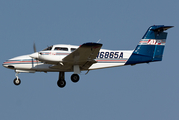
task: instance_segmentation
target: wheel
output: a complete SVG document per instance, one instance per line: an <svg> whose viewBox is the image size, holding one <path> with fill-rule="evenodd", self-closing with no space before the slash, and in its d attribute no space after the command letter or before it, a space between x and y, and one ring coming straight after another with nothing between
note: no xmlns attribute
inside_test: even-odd
<svg viewBox="0 0 179 120"><path fill-rule="evenodd" d="M18 77L18 80L16 77L13 82L14 82L15 85L20 85L21 81Z"/></svg>
<svg viewBox="0 0 179 120"><path fill-rule="evenodd" d="M58 80L57 83L58 86L62 88L65 87L66 83L66 81L64 80Z"/></svg>
<svg viewBox="0 0 179 120"><path fill-rule="evenodd" d="M71 77L72 82L74 82L75 83L79 81L79 75L77 74L73 74Z"/></svg>

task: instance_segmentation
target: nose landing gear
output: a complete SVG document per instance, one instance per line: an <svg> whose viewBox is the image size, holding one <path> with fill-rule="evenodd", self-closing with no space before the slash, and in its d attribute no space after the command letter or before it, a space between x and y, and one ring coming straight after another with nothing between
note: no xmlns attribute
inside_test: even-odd
<svg viewBox="0 0 179 120"><path fill-rule="evenodd" d="M13 82L15 85L20 85L21 81L18 77L18 74L20 73L16 73L15 75L16 77Z"/></svg>

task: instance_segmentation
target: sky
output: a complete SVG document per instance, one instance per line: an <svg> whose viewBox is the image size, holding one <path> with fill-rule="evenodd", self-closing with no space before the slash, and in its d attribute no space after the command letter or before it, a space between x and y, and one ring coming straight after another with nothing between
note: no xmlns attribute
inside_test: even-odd
<svg viewBox="0 0 179 120"><path fill-rule="evenodd" d="M1 55L0 60L0 64L9 59L18 56L33 53L33 43L35 43L38 51L42 50L48 46L55 44L63 44L80 45L87 42L96 42L100 39L104 49L121 50L133 50L136 46L150 25L160 25L175 26L174 28L167 30L168 34L166 45L163 58L163 61L153 63L119 67L104 69L90 71L86 76L84 71L80 75L80 81L76 83L71 82L70 77L73 72L65 73L65 77L67 84L64 88L57 87L58 72L52 73L53 72L45 73L41 72L33 73L25 73L19 74L21 81L21 85L16 86L12 83L15 77L15 71L0 66L0 119L3 120L58 120L72 120L107 120L111 119L116 120L179 120L179 82L178 65L177 60L179 59L178 52L178 48L179 18L178 14L179 10L179 0L132 0L67 0L0 0L0 51Z"/></svg>

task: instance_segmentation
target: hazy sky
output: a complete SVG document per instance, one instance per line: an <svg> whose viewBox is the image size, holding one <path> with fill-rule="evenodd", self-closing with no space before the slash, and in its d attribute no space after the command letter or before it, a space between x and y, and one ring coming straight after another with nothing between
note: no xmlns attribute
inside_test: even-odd
<svg viewBox="0 0 179 120"><path fill-rule="evenodd" d="M84 71L80 76L80 81L77 83L72 83L70 79L72 73L66 73L66 79L67 85L62 89L57 86L58 73L23 73L19 75L22 82L20 86L16 86L12 83L15 76L15 71L0 66L0 119L3 120L76 120L165 120L179 120L179 93L178 54L179 37L178 39L179 29L178 30L179 22L179 0L127 0L123 1L119 0L28 0L0 0L0 51L1 55L0 60L1 65L6 60L16 56L33 53L33 43L36 43L37 50L41 50L53 44L63 44L80 45L86 42L96 42L101 38L102 48L118 50L133 50L136 46L150 25L171 25L176 27L167 30L168 34L167 41L162 62L158 62L147 64L142 64L134 66L128 66L105 69L90 71L86 76Z"/></svg>

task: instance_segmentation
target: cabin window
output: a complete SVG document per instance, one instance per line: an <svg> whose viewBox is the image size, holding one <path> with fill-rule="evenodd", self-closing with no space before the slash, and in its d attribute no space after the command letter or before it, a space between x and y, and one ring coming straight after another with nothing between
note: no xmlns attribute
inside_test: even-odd
<svg viewBox="0 0 179 120"><path fill-rule="evenodd" d="M71 52L75 51L77 49L75 48L71 48Z"/></svg>
<svg viewBox="0 0 179 120"><path fill-rule="evenodd" d="M55 47L54 51L55 50L64 51L68 51L68 48L62 47Z"/></svg>
<svg viewBox="0 0 179 120"><path fill-rule="evenodd" d="M48 47L42 51L44 51L51 50L53 46L49 46L51 47Z"/></svg>

